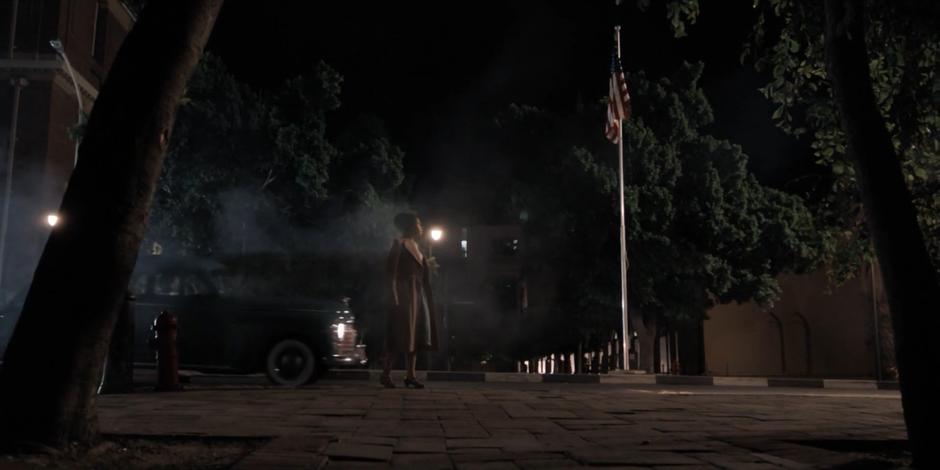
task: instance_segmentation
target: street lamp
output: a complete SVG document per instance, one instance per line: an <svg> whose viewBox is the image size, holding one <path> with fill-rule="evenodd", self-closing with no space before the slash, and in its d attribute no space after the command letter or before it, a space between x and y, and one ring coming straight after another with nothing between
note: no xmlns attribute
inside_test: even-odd
<svg viewBox="0 0 940 470"><path fill-rule="evenodd" d="M443 237L444 231L438 227L432 227L429 231L430 242L428 244L428 257L433 259L433 247L434 243L439 242ZM431 365L431 360L430 353L426 352L424 359L428 369ZM435 259L432 265L431 274L433 275L439 265L438 265ZM445 315L445 325L446 323L446 301L444 305Z"/></svg>
<svg viewBox="0 0 940 470"><path fill-rule="evenodd" d="M431 228L429 233L430 235L431 243L429 243L429 257L433 257L433 243L440 241L443 237L443 230L439 228Z"/></svg>
<svg viewBox="0 0 940 470"><path fill-rule="evenodd" d="M72 67L64 49L63 45L59 39L54 39L49 41L50 46L54 49L57 54L62 57L73 84L78 106L78 116L77 125L81 124L83 120L82 115L84 109L80 90ZM77 164L79 142L76 140L75 151L75 155L73 165Z"/></svg>
<svg viewBox="0 0 940 470"><path fill-rule="evenodd" d="M46 222L50 227L54 227L58 224L59 220L59 216L55 213L51 213L46 216Z"/></svg>

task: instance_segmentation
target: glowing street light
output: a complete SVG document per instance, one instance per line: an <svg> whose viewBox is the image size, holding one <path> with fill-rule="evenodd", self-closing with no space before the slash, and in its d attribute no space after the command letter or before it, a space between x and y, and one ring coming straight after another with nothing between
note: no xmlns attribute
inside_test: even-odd
<svg viewBox="0 0 940 470"><path fill-rule="evenodd" d="M440 228L431 228L429 232L431 243L428 244L428 253L429 257L433 257L433 243L440 241L443 237L443 230Z"/></svg>
<svg viewBox="0 0 940 470"><path fill-rule="evenodd" d="M59 217L56 213L51 213L46 216L46 221L47 225L51 227L55 227L58 223L59 221Z"/></svg>

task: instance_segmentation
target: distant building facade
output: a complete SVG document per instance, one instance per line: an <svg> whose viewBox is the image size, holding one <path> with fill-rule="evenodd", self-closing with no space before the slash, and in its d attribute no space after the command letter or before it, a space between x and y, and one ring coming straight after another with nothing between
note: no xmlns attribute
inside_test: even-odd
<svg viewBox="0 0 940 470"><path fill-rule="evenodd" d="M723 376L775 376L895 379L893 339L889 312L879 270L876 266L864 269L854 278L830 290L826 275L820 272L807 275L784 275L779 278L782 290L781 298L768 308L753 303L721 305L713 308L704 324L705 362L709 374Z"/></svg>
<svg viewBox="0 0 940 470"><path fill-rule="evenodd" d="M135 21L131 12L119 0L5 0L0 5L0 23L4 28L0 34L0 149L1 160L0 196L6 209L6 222L0 229L3 247L0 265L0 297L5 297L25 287L31 279L34 268L50 230L48 217L57 211L74 164L76 144L73 134L79 118L79 96L83 113L89 113L118 49ZM70 74L62 57L49 43L58 40L73 70Z"/></svg>
<svg viewBox="0 0 940 470"><path fill-rule="evenodd" d="M432 366L463 370L515 370L511 357L489 357L486 351L511 349L515 334L524 322L524 315L528 307L528 289L524 272L524 241L521 227L513 225L479 225L466 227L445 227L445 238L431 246L440 267L433 279L437 304L442 318L441 339L441 351L432 361Z"/></svg>
<svg viewBox="0 0 940 470"><path fill-rule="evenodd" d="M697 326L659 332L655 323L645 324L640 311L631 310L631 368L653 373L705 374L716 376L745 376L895 379L893 336L880 273L876 265L860 271L856 277L832 288L824 272L780 276L781 296L771 307L752 303L717 305L708 311L708 318ZM530 336L524 330L535 320L529 312L546 312L555 300L557 280L551 270L534 273L525 263L526 241L520 226L483 225L466 227L445 227L445 238L430 247L440 266L433 281L443 327L441 331L441 352L430 359L432 368L499 371L522 370L567 373L576 368L574 350L548 357L534 358L524 367L510 361L517 358L487 357L485 351L512 351ZM617 338L599 351L583 351L583 372L592 369L603 372L620 360Z"/></svg>

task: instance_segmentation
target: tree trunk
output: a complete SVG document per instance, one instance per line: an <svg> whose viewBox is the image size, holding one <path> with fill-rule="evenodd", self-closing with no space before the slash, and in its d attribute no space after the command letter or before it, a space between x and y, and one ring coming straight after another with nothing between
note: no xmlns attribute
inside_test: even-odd
<svg viewBox="0 0 940 470"><path fill-rule="evenodd" d="M676 340L680 346L677 359L681 367L680 373L684 375L702 375L706 373L705 360L704 337L704 320L699 322L684 325L676 330Z"/></svg>
<svg viewBox="0 0 940 470"><path fill-rule="evenodd" d="M847 142L848 153L854 161L867 221L872 234L876 253L881 267L895 334L895 344L903 409L915 466L940 468L940 454L931 449L931 424L940 423L940 408L931 405L940 395L940 350L933 336L940 330L940 290L901 168L901 164L876 103L868 66L869 58L865 45L864 2L849 0L826 0L826 48L828 69Z"/></svg>
<svg viewBox="0 0 940 470"><path fill-rule="evenodd" d="M652 356L653 361L652 368L652 373L657 374L661 373L662 371L660 367L661 361L661 355L662 353L660 345L660 339L662 336L662 331L658 325L655 326L653 337L653 352Z"/></svg>
<svg viewBox="0 0 940 470"><path fill-rule="evenodd" d="M223 0L164 0L149 2L120 49L92 110L79 152L79 161L72 175L59 212L61 219L45 246L19 320L8 347L0 379L0 443L11 446L21 443L39 443L60 449L70 443L92 444L98 437L95 393L116 318L132 273L179 102L188 78L200 58Z"/></svg>
<svg viewBox="0 0 940 470"><path fill-rule="evenodd" d="M133 392L133 373L135 321L134 306L136 298L128 291L123 301L112 334L106 362L104 378L99 393L103 394L126 393Z"/></svg>

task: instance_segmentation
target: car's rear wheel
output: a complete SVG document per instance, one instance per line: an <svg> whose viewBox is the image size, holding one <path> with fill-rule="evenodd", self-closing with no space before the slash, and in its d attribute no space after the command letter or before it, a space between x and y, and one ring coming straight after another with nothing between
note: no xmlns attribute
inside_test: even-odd
<svg viewBox="0 0 940 470"><path fill-rule="evenodd" d="M317 379L317 369L316 358L312 349L304 342L292 339L278 341L268 352L265 363L267 376L274 384L289 386L299 386Z"/></svg>

